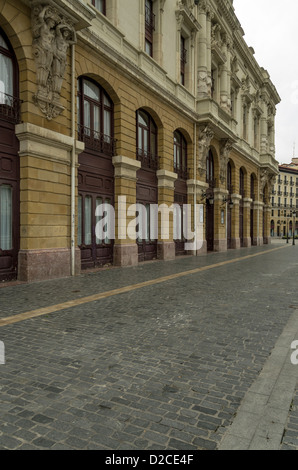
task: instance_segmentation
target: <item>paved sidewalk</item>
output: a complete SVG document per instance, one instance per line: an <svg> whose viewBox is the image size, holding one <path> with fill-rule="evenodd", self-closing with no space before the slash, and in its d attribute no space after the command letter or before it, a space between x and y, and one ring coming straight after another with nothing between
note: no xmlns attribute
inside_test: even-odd
<svg viewBox="0 0 298 470"><path fill-rule="evenodd" d="M298 310L297 287L298 247L280 243L196 257L186 257L170 262L146 263L134 268L112 269L61 280L10 286L0 288L0 339L5 345L5 365L0 365L0 449L189 450L239 448L298 449L297 379L298 367L291 364L291 342L298 339Z"/></svg>

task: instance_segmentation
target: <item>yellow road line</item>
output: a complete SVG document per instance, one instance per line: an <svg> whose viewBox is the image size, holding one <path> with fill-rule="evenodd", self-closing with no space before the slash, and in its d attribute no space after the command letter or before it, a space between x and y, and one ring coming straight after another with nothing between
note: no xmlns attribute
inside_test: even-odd
<svg viewBox="0 0 298 470"><path fill-rule="evenodd" d="M253 254L214 264L182 272L169 275L154 279L131 285L96 294L82 298L72 300L51 306L46 307L0 319L0 327L1 327L49 314L81 305L129 292L142 288L158 284L179 278L206 271L208 270L242 261L273 252L287 247L289 245L284 245L284 246L265 251L260 252Z"/></svg>

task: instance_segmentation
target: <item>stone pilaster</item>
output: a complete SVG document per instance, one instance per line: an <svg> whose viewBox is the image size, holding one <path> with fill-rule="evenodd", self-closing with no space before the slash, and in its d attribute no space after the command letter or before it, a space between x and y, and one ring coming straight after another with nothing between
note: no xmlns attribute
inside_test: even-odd
<svg viewBox="0 0 298 470"><path fill-rule="evenodd" d="M166 260L170 260L175 259L175 243L173 239L173 214L169 212L169 216L168 220L163 220L161 212L159 215L159 230L158 237L159 235L158 244L158 259ZM174 184L178 177L176 173L171 172L167 170L162 169L157 171L158 185L158 198L159 206L164 204L168 207L171 207L174 203ZM169 234L168 235L168 239L165 239L165 233Z"/></svg>
<svg viewBox="0 0 298 470"><path fill-rule="evenodd" d="M134 266L138 264L138 247L136 241L128 238L127 231L128 224L130 220L126 216L128 207L133 204L136 204L136 183L137 179L136 172L141 166L141 162L122 156L115 156L113 159L113 164L115 168L115 212L116 216L115 227L116 236L114 248L114 266Z"/></svg>
<svg viewBox="0 0 298 470"><path fill-rule="evenodd" d="M206 2L204 1L199 3L199 22L201 26L201 30L199 31L198 46L198 98L206 98L208 95L207 76L208 78L207 69L207 19Z"/></svg>
<svg viewBox="0 0 298 470"><path fill-rule="evenodd" d="M20 232L20 246L18 266L18 280L27 282L71 276L71 167L73 146L75 149L75 169L77 173L78 161L78 156L84 149L84 144L62 134L28 123L16 125L16 135L20 142L20 199L21 209ZM75 250L75 274L80 274L80 249ZM77 196L77 189L74 196Z"/></svg>
<svg viewBox="0 0 298 470"><path fill-rule="evenodd" d="M244 220L243 241L244 247L250 247L251 245L250 224L250 215L252 199L248 198L244 198L243 200Z"/></svg>
<svg viewBox="0 0 298 470"><path fill-rule="evenodd" d="M214 191L214 251L218 252L227 251L227 244L226 223L226 203L223 202L228 195L228 191L223 189L216 188ZM224 216L222 221L222 210Z"/></svg>
<svg viewBox="0 0 298 470"><path fill-rule="evenodd" d="M196 230L196 236L197 244L196 248L193 252L194 255L202 255L207 253L206 228L206 209L205 200L202 196L203 193L205 193L209 186L208 184L201 181L193 180L187 180L188 196L188 200L192 207L192 218L196 220L197 225ZM196 204L196 217L194 217L194 208ZM193 230L195 230L194 223L193 219ZM198 211L197 209L198 205L200 206Z"/></svg>
<svg viewBox="0 0 298 470"><path fill-rule="evenodd" d="M233 202L232 217L232 224L231 243L231 247L232 249L236 249L240 248L241 245L239 233L239 208L241 197L241 195L237 194L232 194L231 197L231 201Z"/></svg>

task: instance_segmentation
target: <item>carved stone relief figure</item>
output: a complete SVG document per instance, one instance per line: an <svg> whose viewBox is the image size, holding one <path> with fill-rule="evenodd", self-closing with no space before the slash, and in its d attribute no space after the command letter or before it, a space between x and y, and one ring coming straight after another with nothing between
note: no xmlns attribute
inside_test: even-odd
<svg viewBox="0 0 298 470"><path fill-rule="evenodd" d="M34 6L32 10L33 54L35 58L37 74L37 92L34 97L35 102L46 115L49 120L60 114L64 109L60 103L60 97L67 61L67 53L69 45L76 42L76 35L73 27L65 17L50 5L43 5L39 4Z"/></svg>
<svg viewBox="0 0 298 470"><path fill-rule="evenodd" d="M276 175L268 170L269 169L263 169L261 170L260 183L260 195L261 197L264 193L264 191L267 184L268 186L268 194L271 194L272 190L272 188L276 180Z"/></svg>
<svg viewBox="0 0 298 470"><path fill-rule="evenodd" d="M211 142L214 136L214 133L208 125L204 126L202 126L199 130L199 160L198 169L201 177L204 177L206 173L206 160L208 152L209 151Z"/></svg>
<svg viewBox="0 0 298 470"><path fill-rule="evenodd" d="M222 184L226 181L227 172L227 168L228 162L232 148L233 144L232 143L229 139L225 139L227 140L224 140L221 146L220 153L220 180Z"/></svg>

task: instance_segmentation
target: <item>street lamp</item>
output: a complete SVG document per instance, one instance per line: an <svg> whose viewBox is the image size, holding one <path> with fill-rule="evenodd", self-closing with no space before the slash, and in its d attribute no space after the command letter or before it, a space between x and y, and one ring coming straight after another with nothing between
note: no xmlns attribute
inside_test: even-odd
<svg viewBox="0 0 298 470"><path fill-rule="evenodd" d="M290 229L289 225L289 221L291 220L289 220L291 216L290 212L289 214L286 214L287 228L287 245L289 242L289 227Z"/></svg>
<svg viewBox="0 0 298 470"><path fill-rule="evenodd" d="M296 223L295 219L296 217L296 212L294 209L293 214L293 243L292 243L294 247L295 243L295 239Z"/></svg>

